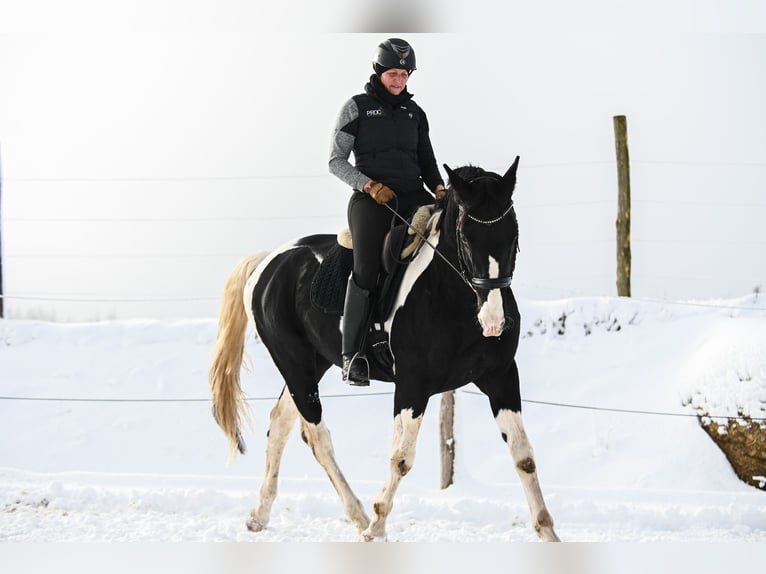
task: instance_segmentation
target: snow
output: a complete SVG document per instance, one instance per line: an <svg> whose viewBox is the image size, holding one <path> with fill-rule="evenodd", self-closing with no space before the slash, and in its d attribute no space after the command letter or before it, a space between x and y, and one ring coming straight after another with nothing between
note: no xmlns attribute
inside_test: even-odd
<svg viewBox="0 0 766 574"><path fill-rule="evenodd" d="M255 505L263 466L268 414L282 385L263 345L249 335L247 345L253 368L242 377L254 420L245 437L250 450L227 467L227 444L210 413L206 374L218 325L212 319L138 320L65 324L23 320L0 320L0 542L227 542L356 542L358 533L345 517L332 486L295 431L284 454L279 493L268 529L255 535L244 528L249 509ZM766 542L766 494L739 481L722 453L699 427L695 414L766 416L766 304L756 294L734 300L674 303L604 297L520 302L524 324L519 353L525 425L535 451L543 491L562 540L573 542ZM388 542L487 543L535 541L524 496L485 399L472 385L457 392L455 432L456 465L454 486L439 490L438 397L432 398L420 436L415 466L401 484L388 525ZM319 387L339 464L368 511L385 478L392 431L392 386L374 381L369 390L345 387L333 368Z"/></svg>

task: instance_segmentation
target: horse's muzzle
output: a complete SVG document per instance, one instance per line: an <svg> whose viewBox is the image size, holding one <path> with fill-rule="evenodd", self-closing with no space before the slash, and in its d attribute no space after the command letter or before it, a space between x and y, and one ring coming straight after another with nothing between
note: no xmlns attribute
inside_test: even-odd
<svg viewBox="0 0 766 574"><path fill-rule="evenodd" d="M502 333L504 329L504 325L502 323L499 325L494 325L483 328L483 337L499 337Z"/></svg>
<svg viewBox="0 0 766 574"><path fill-rule="evenodd" d="M494 315L487 313L480 313L478 317L479 323L484 337L499 337L507 327L508 323L503 315Z"/></svg>
<svg viewBox="0 0 766 574"><path fill-rule="evenodd" d="M477 318L482 330L483 337L499 337L506 326L506 315L501 294L499 290L493 290L481 306L478 313Z"/></svg>

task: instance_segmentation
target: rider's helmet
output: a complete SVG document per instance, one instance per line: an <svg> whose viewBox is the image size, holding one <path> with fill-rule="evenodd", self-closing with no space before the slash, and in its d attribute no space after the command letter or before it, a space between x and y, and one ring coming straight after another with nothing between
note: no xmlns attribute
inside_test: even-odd
<svg viewBox="0 0 766 574"><path fill-rule="evenodd" d="M394 68L407 70L411 74L416 68L416 60L414 51L408 42L402 39L396 38L391 38L379 44L372 61L372 64L376 74L380 75L387 70Z"/></svg>

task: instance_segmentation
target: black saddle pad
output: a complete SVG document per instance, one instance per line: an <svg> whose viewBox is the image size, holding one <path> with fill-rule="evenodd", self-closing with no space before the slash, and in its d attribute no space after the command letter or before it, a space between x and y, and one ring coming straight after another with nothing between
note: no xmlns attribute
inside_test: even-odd
<svg viewBox="0 0 766 574"><path fill-rule="evenodd" d="M312 303L315 307L328 314L342 315L344 304L348 278L353 268L353 251L344 247L339 244L335 244L323 260L312 281L310 292Z"/></svg>
<svg viewBox="0 0 766 574"><path fill-rule="evenodd" d="M353 251L335 243L322 261L312 281L310 292L312 303L315 307L328 314L342 315L343 311L348 280L353 268ZM412 253L405 259L401 259L400 255L405 246L415 238L407 233L407 225L396 225L388 233L383 246L381 272L378 286L374 294L373 321L380 321L387 317L391 310L407 265L417 252Z"/></svg>

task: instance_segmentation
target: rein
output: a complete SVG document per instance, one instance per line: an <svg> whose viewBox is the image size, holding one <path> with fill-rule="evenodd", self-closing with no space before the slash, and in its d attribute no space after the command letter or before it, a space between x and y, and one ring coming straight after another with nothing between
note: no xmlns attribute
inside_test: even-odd
<svg viewBox="0 0 766 574"><path fill-rule="evenodd" d="M458 244L457 252L460 269L456 267L418 230L413 226L392 207L385 203L384 205L400 220L410 229L444 261L452 270L458 274L463 281L474 293L478 297L478 289L492 290L510 287L512 280L512 276L493 278L480 278L472 277L466 272L461 249ZM460 215L456 229L458 241L465 243L462 234L462 222L465 217L486 226L490 226L499 222L510 213L514 205L512 199L510 204L500 216L491 220L482 220L465 212L462 206L458 206ZM470 182L482 179L498 179L491 176L480 176Z"/></svg>
<svg viewBox="0 0 766 574"><path fill-rule="evenodd" d="M476 295L478 298L478 293L476 289L463 273L454 266L420 231L413 226L402 216L394 209L386 203L384 204L393 214L393 215L403 222L410 229L444 261L466 284Z"/></svg>

